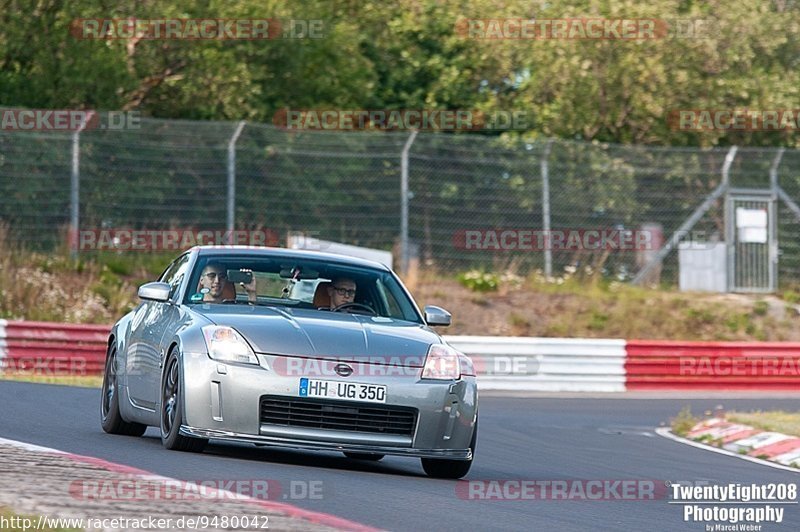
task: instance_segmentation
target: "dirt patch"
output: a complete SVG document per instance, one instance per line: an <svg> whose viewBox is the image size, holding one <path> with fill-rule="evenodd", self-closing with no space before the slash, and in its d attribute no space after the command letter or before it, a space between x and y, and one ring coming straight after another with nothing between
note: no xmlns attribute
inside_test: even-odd
<svg viewBox="0 0 800 532"><path fill-rule="evenodd" d="M800 341L800 317L795 305L774 296L731 294L708 294L645 289L621 284L600 285L588 283L541 283L528 278L518 286L502 286L494 292L475 292L461 285L457 280L422 278L412 290L420 306L428 304L441 306L453 313L453 324L442 332L449 334L604 338L700 340L715 341Z"/></svg>

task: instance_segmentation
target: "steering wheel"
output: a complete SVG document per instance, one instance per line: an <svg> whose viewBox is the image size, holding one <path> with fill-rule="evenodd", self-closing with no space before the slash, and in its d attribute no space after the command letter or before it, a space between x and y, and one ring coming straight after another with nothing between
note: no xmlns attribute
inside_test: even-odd
<svg viewBox="0 0 800 532"><path fill-rule="evenodd" d="M332 309L333 312L346 311L350 309L357 310L361 310L366 311L370 313L374 316L377 316L377 312L369 306L365 304L357 303L353 302L349 302L338 306Z"/></svg>

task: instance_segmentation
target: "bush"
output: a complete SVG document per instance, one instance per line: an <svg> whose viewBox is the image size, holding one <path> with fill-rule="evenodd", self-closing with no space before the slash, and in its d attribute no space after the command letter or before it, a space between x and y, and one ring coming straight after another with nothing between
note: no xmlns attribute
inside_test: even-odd
<svg viewBox="0 0 800 532"><path fill-rule="evenodd" d="M458 281L464 286L472 291L481 292L485 292L496 291L501 288L510 289L518 289L524 285L525 278L510 272L499 274L474 269L462 273L457 276Z"/></svg>
<svg viewBox="0 0 800 532"><path fill-rule="evenodd" d="M800 302L800 293L790 290L783 293L783 299L788 303L792 304L796 304Z"/></svg>
<svg viewBox="0 0 800 532"><path fill-rule="evenodd" d="M671 426L674 433L682 437L686 436L699 421L700 420L692 415L690 407L687 405L678 413L676 417L672 419Z"/></svg>
<svg viewBox="0 0 800 532"><path fill-rule="evenodd" d="M458 275L458 281L464 286L472 291L483 292L497 291L500 284L500 276L492 273L479 271L480 270L471 270Z"/></svg>

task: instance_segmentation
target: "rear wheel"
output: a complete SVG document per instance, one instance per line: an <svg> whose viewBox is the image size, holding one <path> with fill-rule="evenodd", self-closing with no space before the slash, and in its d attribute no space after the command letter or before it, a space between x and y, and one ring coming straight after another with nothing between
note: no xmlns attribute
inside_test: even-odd
<svg viewBox="0 0 800 532"><path fill-rule="evenodd" d="M180 359L175 351L172 351L167 359L166 370L163 375L161 389L161 407L160 422L162 443L166 449L193 452L202 452L209 440L205 439L187 437L180 434L180 427L183 421L183 397Z"/></svg>
<svg viewBox="0 0 800 532"><path fill-rule="evenodd" d="M371 453L351 452L344 452L343 454L347 457L351 459L355 459L369 461L379 461L384 458L384 454Z"/></svg>
<svg viewBox="0 0 800 532"><path fill-rule="evenodd" d="M143 424L132 422L127 422L122 418L119 408L119 394L117 378L117 364L116 347L112 344L108 349L101 392L101 425L105 433L134 436L142 436L146 430L147 426Z"/></svg>
<svg viewBox="0 0 800 532"><path fill-rule="evenodd" d="M470 445L472 453L472 459L468 460L437 459L431 458L421 458L421 463L424 470L428 476L436 478L451 479L459 479L466 475L469 471L473 462L476 445L477 433L477 421L476 421Z"/></svg>

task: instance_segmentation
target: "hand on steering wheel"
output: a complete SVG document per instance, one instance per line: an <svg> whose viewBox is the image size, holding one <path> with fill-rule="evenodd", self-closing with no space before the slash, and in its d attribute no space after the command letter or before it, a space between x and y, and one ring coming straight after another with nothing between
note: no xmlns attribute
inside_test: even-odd
<svg viewBox="0 0 800 532"><path fill-rule="evenodd" d="M348 302L331 309L334 312L345 311L349 309L358 309L366 311L370 313L374 316L377 316L377 312L369 306L365 304L358 303L352 302Z"/></svg>

